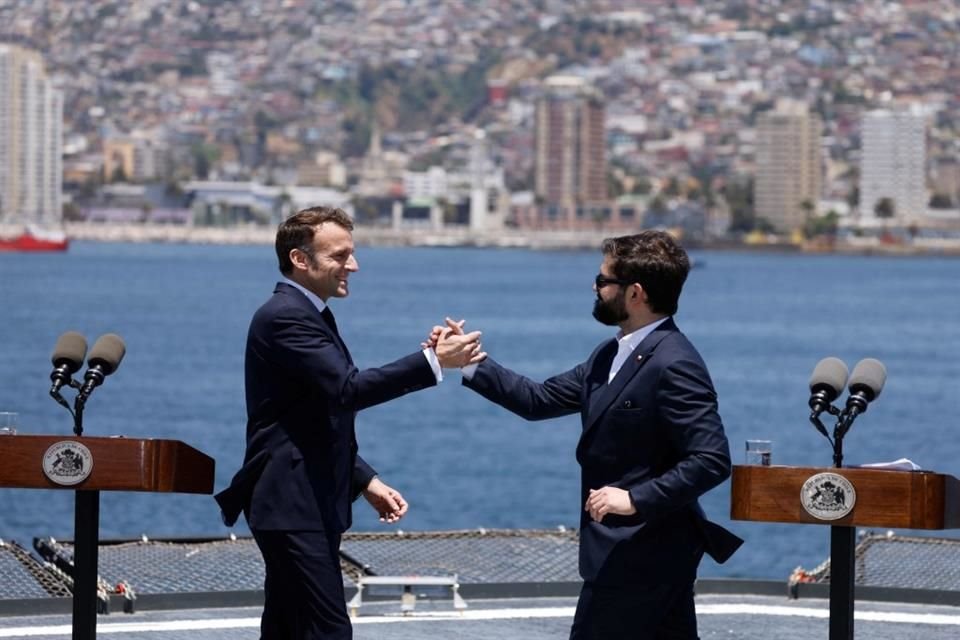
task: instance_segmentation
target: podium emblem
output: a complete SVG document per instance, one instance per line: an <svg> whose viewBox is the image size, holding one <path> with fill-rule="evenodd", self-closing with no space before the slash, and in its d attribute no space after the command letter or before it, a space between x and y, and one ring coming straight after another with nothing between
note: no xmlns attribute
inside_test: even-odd
<svg viewBox="0 0 960 640"><path fill-rule="evenodd" d="M852 483L844 477L835 473L824 472L813 475L805 481L801 489L801 503L805 511L815 518L822 520L836 520L847 516L854 508L856 501L856 492Z"/></svg>
<svg viewBox="0 0 960 640"><path fill-rule="evenodd" d="M83 482L91 473L93 466L93 457L89 449L78 441L67 440L55 443L46 450L43 457L43 471L47 478L59 485L71 486Z"/></svg>

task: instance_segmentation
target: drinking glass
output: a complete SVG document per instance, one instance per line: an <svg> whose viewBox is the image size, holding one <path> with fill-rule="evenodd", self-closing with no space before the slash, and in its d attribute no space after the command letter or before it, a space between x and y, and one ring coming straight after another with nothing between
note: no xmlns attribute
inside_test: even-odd
<svg viewBox="0 0 960 640"><path fill-rule="evenodd" d="M772 454L772 442L768 440L746 440L746 464L751 465L770 466Z"/></svg>
<svg viewBox="0 0 960 640"><path fill-rule="evenodd" d="M16 435L18 424L18 414L15 412L9 412L5 411L0 413L0 435Z"/></svg>

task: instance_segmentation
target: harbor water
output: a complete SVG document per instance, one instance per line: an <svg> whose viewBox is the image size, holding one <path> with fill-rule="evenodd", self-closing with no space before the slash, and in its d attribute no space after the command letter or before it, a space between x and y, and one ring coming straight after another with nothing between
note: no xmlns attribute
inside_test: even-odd
<svg viewBox="0 0 960 640"><path fill-rule="evenodd" d="M846 436L846 463L855 464L908 457L927 469L960 476L960 389L960 260L934 257L880 257L746 253L693 252L699 265L688 279L676 321L702 353L712 373L735 462L743 463L745 439L772 440L774 464L831 466L830 444L807 422L808 379L816 362L830 354L851 366L864 357L879 358L889 370L885 389ZM76 243L64 254L0 254L0 410L19 413L19 433L71 434L71 416L48 397L51 350L61 332L76 329L91 342L106 332L125 338L128 352L118 371L93 392L86 409L85 434L180 439L217 459L217 487L223 487L242 459L245 420L242 365L246 329L251 314L271 293L278 276L271 246ZM592 282L601 261L599 252L359 247L360 271L350 278L351 296L331 304L358 366L375 366L409 353L445 315L467 319L467 328L483 330L484 348L501 363L538 380L573 367L614 332L592 320ZM579 519L578 474L574 451L580 430L578 416L529 424L461 387L459 372L447 371L442 385L363 412L357 421L361 453L412 505L400 528L408 530L575 527ZM782 579L796 566L813 567L829 555L828 527L730 522L728 482L702 500L707 513L748 541L725 566L705 560L700 575ZM104 493L101 499L101 538L220 536L228 534L211 497L162 494ZM30 546L32 536L73 537L73 497L70 491L0 490L0 537ZM368 506L356 504L354 530L384 530Z"/></svg>

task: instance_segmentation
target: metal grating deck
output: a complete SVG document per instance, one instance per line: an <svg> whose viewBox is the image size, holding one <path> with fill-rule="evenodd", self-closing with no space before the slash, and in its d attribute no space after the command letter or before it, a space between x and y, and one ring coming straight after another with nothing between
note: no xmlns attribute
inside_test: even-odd
<svg viewBox="0 0 960 640"><path fill-rule="evenodd" d="M345 535L340 550L348 560L356 562L373 575L402 575L445 576L457 574L460 584L578 582L578 534L573 531L492 530L471 530L467 531L399 533L358 533Z"/></svg>
<svg viewBox="0 0 960 640"><path fill-rule="evenodd" d="M860 536L855 551L855 583L860 586L949 591L960 591L960 540L955 539L898 535L891 532L882 534L868 532ZM829 583L831 574L829 558L818 567L803 574L807 577L804 582Z"/></svg>
<svg viewBox="0 0 960 640"><path fill-rule="evenodd" d="M29 551L15 542L0 541L0 600L8 600L55 597L70 597L72 594L68 579L53 568L48 568L35 559Z"/></svg>

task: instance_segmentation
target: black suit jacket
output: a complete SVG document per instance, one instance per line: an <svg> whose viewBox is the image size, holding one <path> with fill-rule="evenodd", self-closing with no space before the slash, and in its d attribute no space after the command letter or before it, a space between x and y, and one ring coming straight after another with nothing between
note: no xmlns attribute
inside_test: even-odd
<svg viewBox="0 0 960 640"><path fill-rule="evenodd" d="M471 380L464 380L464 385L530 421L580 412L584 428L575 453L582 470L580 505L581 513L580 573L585 580L613 584L693 580L703 549L720 562L725 561L743 541L721 527L706 520L697 498L726 479L731 471L729 447L717 409L717 399L707 369L698 352L668 318L636 347L610 384L606 381L618 346L615 339L601 344L584 364L539 384L508 370L489 358L480 364ZM632 516L609 515L598 524L582 509L590 490L608 486L627 489L638 512Z"/></svg>
<svg viewBox="0 0 960 640"><path fill-rule="evenodd" d="M351 525L351 503L376 473L358 454L353 422L357 411L435 384L437 379L425 357L419 351L385 366L361 371L355 367L343 341L302 292L286 283L278 283L273 296L254 314L248 333L245 361L247 418L245 463L227 488L216 496L227 525L233 525L242 510L252 530L319 530L341 533Z"/></svg>

